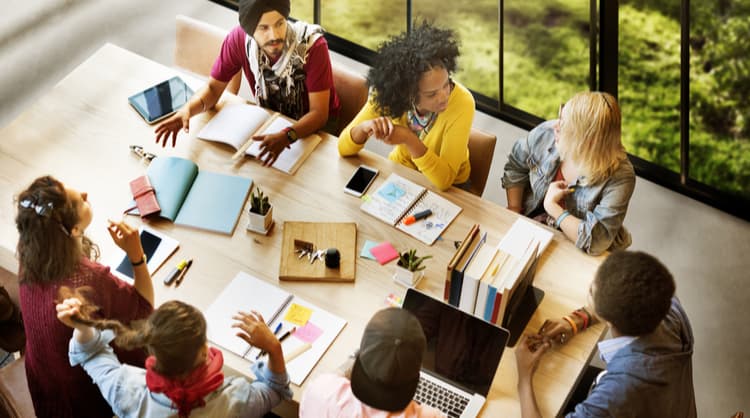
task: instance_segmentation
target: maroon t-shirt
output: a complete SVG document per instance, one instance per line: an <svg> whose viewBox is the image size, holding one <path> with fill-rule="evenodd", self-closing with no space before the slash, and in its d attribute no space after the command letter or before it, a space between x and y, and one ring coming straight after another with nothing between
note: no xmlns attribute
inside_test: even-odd
<svg viewBox="0 0 750 418"><path fill-rule="evenodd" d="M339 114L340 103L334 87L332 69L326 39L321 35L308 50L308 55L303 67L306 76L305 83L308 93L313 93L330 90L329 102L329 119ZM220 53L211 70L211 77L222 82L229 82L234 75L242 69L254 95L256 86L256 81L251 71L246 51L245 40L247 35L241 27L237 26L224 39ZM309 111L308 97L304 96L305 114Z"/></svg>
<svg viewBox="0 0 750 418"><path fill-rule="evenodd" d="M119 320L127 325L133 320L147 318L153 310L151 304L138 293L135 288L112 275L108 267L83 258L77 271L70 277L54 283L36 284L20 283L19 298L26 335L25 365L29 389L37 417L109 417L113 415L111 409L92 380L80 366L70 367L68 353L68 346L73 330L60 322L56 315L55 303L59 286L75 287L88 286L93 288L92 302L100 308L99 317ZM114 347L120 361L143 368L146 356L145 350L127 351Z"/></svg>

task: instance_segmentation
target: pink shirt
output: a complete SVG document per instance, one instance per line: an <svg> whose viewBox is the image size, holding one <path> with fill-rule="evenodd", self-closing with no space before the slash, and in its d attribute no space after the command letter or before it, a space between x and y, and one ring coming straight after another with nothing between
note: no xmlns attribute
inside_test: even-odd
<svg viewBox="0 0 750 418"><path fill-rule="evenodd" d="M306 75L305 82L308 93L330 90L329 105L329 117L339 115L340 102L334 87L333 76L326 38L321 35L309 49L307 58L303 67ZM211 77L222 82L229 82L234 75L242 69L251 87L251 91L255 92L256 81L251 71L246 51L245 40L247 35L241 27L237 25L227 36L223 42L220 53L211 70ZM309 111L308 97L305 97L305 112Z"/></svg>
<svg viewBox="0 0 750 418"><path fill-rule="evenodd" d="M445 417L443 413L438 410L428 406L421 405L412 400L410 404L401 412L392 412L376 409L364 404L355 397L351 390L350 380L342 376L334 374L323 374L310 383L302 396L299 409L300 418L348 417L353 418L363 418L367 417L380 418L416 418L420 417L429 418Z"/></svg>

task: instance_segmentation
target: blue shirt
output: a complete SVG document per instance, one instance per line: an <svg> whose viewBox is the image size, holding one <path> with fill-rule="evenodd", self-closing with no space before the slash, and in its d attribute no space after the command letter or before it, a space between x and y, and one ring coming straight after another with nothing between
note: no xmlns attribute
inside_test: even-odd
<svg viewBox="0 0 750 418"><path fill-rule="evenodd" d="M132 417L178 417L178 410L172 407L172 401L162 393L151 393L146 385L146 369L121 364L109 344L115 337L111 330L95 331L95 338L84 344L80 344L72 337L69 344L69 357L71 366L81 365L96 384L116 415L121 418ZM260 361L253 366L253 372L258 379L251 383L242 377L227 377L221 387L205 397L205 406L191 410L190 418L209 417L261 417L283 399L290 399L292 395L287 374L274 374Z"/></svg>
<svg viewBox="0 0 750 418"><path fill-rule="evenodd" d="M576 190L565 197L565 208L574 216L581 220L575 245L590 254L597 255L609 250L625 249L633 242L630 235L623 225L629 202L635 187L635 172L629 160L625 159L620 164L612 176L596 184L585 184L583 176L576 179ZM542 206L546 193L558 170L560 163L560 157L554 141L554 124L556 120L542 123L529 132L528 136L516 141L505 165L502 180L503 189L520 186L524 188L523 212L528 216Z"/></svg>

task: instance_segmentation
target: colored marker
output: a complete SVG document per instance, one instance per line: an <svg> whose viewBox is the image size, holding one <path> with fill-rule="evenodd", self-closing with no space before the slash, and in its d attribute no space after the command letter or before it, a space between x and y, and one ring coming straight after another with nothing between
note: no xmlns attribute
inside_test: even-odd
<svg viewBox="0 0 750 418"><path fill-rule="evenodd" d="M184 269L188 262L186 260L182 260L178 265L171 270L169 274L165 277L164 282L165 285L170 285L178 276L180 272Z"/></svg>
<svg viewBox="0 0 750 418"><path fill-rule="evenodd" d="M186 275L188 270L192 264L194 259L190 259L182 270L181 274L180 274L175 283L176 287L180 285Z"/></svg>
<svg viewBox="0 0 750 418"><path fill-rule="evenodd" d="M410 225L417 221L428 217L432 215L432 211L430 209L426 209L426 210L416 213L408 217L404 220L404 224L406 225Z"/></svg>

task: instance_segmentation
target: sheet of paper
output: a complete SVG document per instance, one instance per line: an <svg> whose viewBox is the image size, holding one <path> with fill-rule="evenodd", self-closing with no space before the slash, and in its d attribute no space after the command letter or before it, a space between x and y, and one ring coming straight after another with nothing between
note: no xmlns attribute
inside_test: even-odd
<svg viewBox="0 0 750 418"><path fill-rule="evenodd" d="M523 218L518 218L507 232L498 245L498 249L511 255L517 259L521 258L532 240L536 241L539 245L537 254L541 255L550 243L553 237L553 232L536 223L536 222L527 220Z"/></svg>
<svg viewBox="0 0 750 418"><path fill-rule="evenodd" d="M425 188L404 178L394 173L392 173L381 186L364 201L360 208L367 213L393 226L407 211L424 191Z"/></svg>
<svg viewBox="0 0 750 418"><path fill-rule="evenodd" d="M444 198L436 193L427 191L423 196L409 211L410 214L421 212L428 209L432 210L432 215L408 225L401 222L395 227L413 236L426 244L430 245L435 242L442 233L458 215L462 211L461 207Z"/></svg>
<svg viewBox="0 0 750 418"><path fill-rule="evenodd" d="M372 255L371 250L374 247L379 244L376 242L368 240L364 243L364 244L360 253L360 257L365 258L372 260L376 260L376 258Z"/></svg>
<svg viewBox="0 0 750 418"><path fill-rule="evenodd" d="M231 104L223 107L203 128L198 134L198 138L212 141L225 143L238 150L251 136L270 116L269 112L261 107L253 105L243 104Z"/></svg>
<svg viewBox="0 0 750 418"><path fill-rule="evenodd" d="M314 134L307 137L298 139L296 142L282 152L272 166L272 167L293 175L296 170L307 157L322 140L319 136ZM276 117L260 134L266 134L279 132L285 128L292 125L292 122L282 117ZM257 158L261 151L260 147L261 141L253 141L245 153Z"/></svg>

